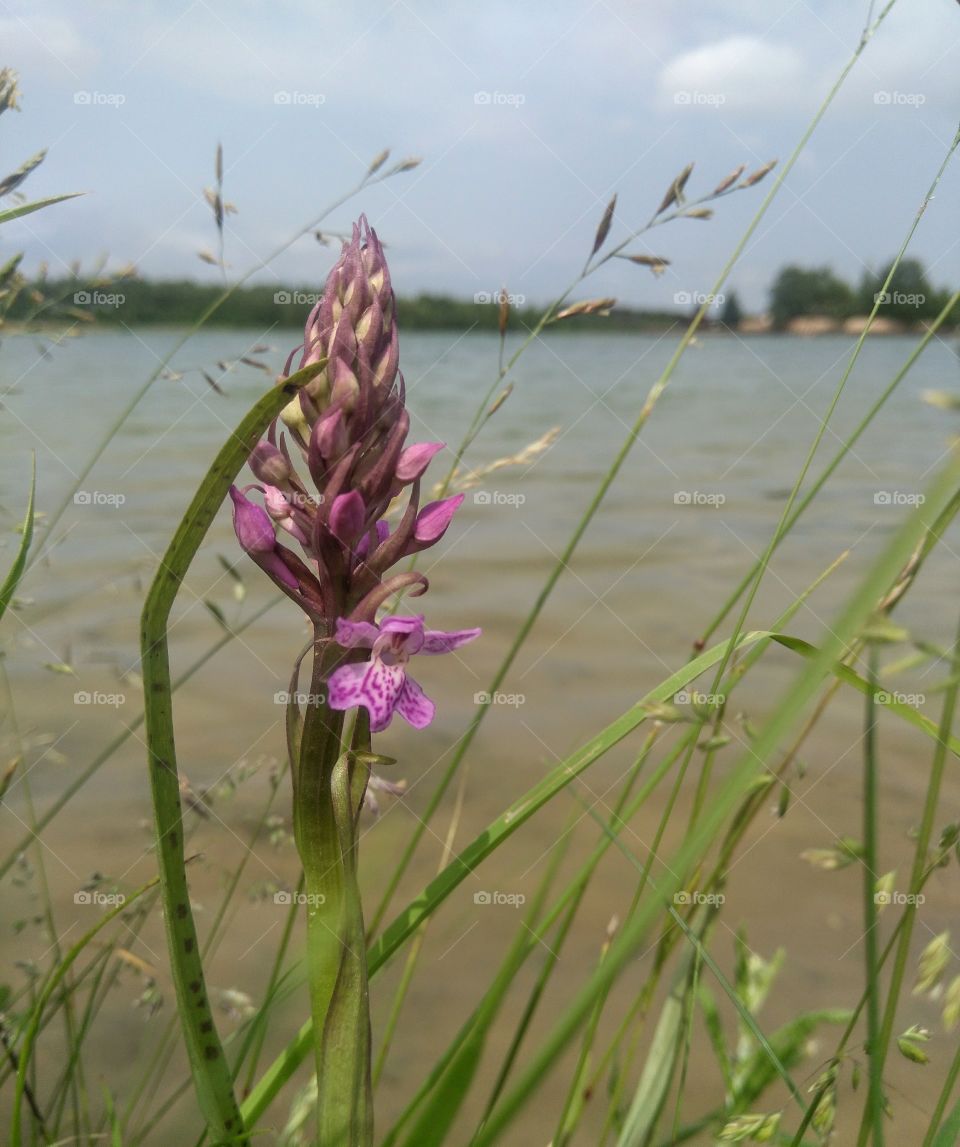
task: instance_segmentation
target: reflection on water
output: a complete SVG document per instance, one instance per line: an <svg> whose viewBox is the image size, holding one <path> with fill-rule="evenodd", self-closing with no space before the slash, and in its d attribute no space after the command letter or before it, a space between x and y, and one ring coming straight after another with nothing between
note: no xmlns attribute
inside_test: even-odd
<svg viewBox="0 0 960 1147"><path fill-rule="evenodd" d="M853 345L849 339L705 338L689 351L517 660L468 757L467 801L456 841L462 845L552 765L678 667L772 533ZM515 391L475 445L472 466L515 453L556 424L559 441L531 466L496 471L471 493L442 550L425 556L433 587L421 604L436 628L482 624L485 638L449 664L424 666L421 682L439 702L439 719L424 736L393 728L382 741L411 788L365 835L363 875L375 897L488 681L675 345L672 339L560 335L532 348L518 365ZM8 633L6 668L27 756L30 793L39 811L138 713L138 615L146 584L177 519L216 449L265 384L252 370L226 380L227 398L214 394L196 373L157 382L94 471L27 584ZM860 703L841 694L802 754L807 769L786 818L762 817L731 874L717 950L729 951L727 929L743 923L759 952L787 946L788 964L762 1018L771 1029L802 1007L847 1004L861 981L857 874L813 872L798 853L859 831ZM196 828L194 887L203 928L216 912L225 872L247 854L246 882L254 892L296 881L293 849L265 840L247 855L282 750L282 707L274 703L304 636L297 613L285 604L271 611L200 671L176 700L182 768L197 791L259 767ZM814 641L937 466L954 426L918 398L923 388L955 386L957 359L935 342L778 554L751 613L750 625L764 626L846 548L850 556L790 625ZM576 789L538 817L454 896L431 929L383 1087L382 1127L421 1080L424 1066L456 1031L519 923L515 903L475 903L474 892L533 895L553 847L576 815L565 873L597 839L582 802L605 809L637 745L632 740L595 766ZM37 451L40 510L50 511L175 335L152 332L91 335L41 360L29 339L6 343L1 465L4 510L11 524L23 511L31 450ZM44 855L63 930L91 923L73 894L96 870L130 888L152 872L142 743L136 732L48 830ZM495 371L496 343L487 336L407 335L402 351L415 437L456 442ZM222 634L210 603L234 625L270 598L272 589L237 552L224 510L180 595L173 634L175 672L188 666ZM884 869L905 868L930 756L921 738L883 721ZM240 901L210 979L260 998L283 917L268 897ZM635 870L613 854L603 864L557 970L558 998L567 998L595 965L608 921L629 904ZM121 1090L137 1077L133 1059L147 1056L160 1027L127 1006L143 985L128 969L88 1047L89 1061ZM813 464L817 475L909 354L910 339L868 343ZM957 581L955 529L897 616L919 636L945 645ZM781 650L767 655L768 671L751 676L729 713L734 742L719 758L720 776L744 732L738 713L760 721L797 667ZM220 332L193 339L178 366L206 366L262 340L261 332ZM434 823L403 892L410 896L436 871L448 818ZM50 941L32 924L16 941L5 936L3 977L16 977L13 959L42 956ZM643 860L666 797L658 794L624 839ZM23 783L12 790L3 814L8 848L31 821ZM162 932L154 921L131 947L165 982ZM934 883L924 919L934 933L947 925L950 889ZM285 1004L269 1047L277 1050L299 1021L303 999ZM17 919L36 914L35 880L6 894ZM553 1128L533 1111L507 1142L541 1141ZM689 1116L722 1094L714 1073L703 1070ZM374 987L380 1028L400 969L390 967ZM621 1015L640 979L641 969L624 977L611 1016ZM684 788L663 855L680 839L689 795ZM904 1020L936 1026L932 1007L910 1000ZM901 677L903 691L924 694L939 672ZM566 1080L546 1084L541 1111L556 1110ZM930 1098L916 1091L894 1103L899 1120ZM237 565L248 593L241 603L221 558ZM546 957L539 952L517 984L517 1001ZM508 1024L492 1039L491 1063L512 1037ZM282 787L271 811L286 817L289 795ZM75 675L52 673L45 664L72 665ZM694 1049L695 1065L705 1069L710 1054ZM17 750L8 724L7 758Z"/></svg>

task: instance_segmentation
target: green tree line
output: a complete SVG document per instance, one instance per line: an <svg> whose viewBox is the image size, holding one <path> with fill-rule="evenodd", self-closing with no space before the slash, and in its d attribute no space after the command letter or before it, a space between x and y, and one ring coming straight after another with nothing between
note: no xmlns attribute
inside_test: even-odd
<svg viewBox="0 0 960 1147"><path fill-rule="evenodd" d="M775 327L781 328L795 317L819 315L839 320L870 313L879 298L880 304L879 315L910 324L935 317L943 308L951 292L933 286L921 261L907 258L901 262L884 291L884 285L894 261L889 262L876 272L866 271L855 286L838 277L829 267L807 268L791 265L780 270L771 288L769 311Z"/></svg>
<svg viewBox="0 0 960 1147"><path fill-rule="evenodd" d="M59 321L70 319L82 322L95 319L98 325L161 325L182 326L193 322L222 295L222 286L186 280L154 280L128 278L111 281L74 279L61 281L46 280L14 302L7 317L24 321L36 315L36 291L40 289L45 297L59 302L40 312L39 317ZM302 328L306 315L319 296L316 288L256 285L237 288L210 320L209 326L273 329L278 328ZM398 300L398 311L405 330L497 331L500 309L496 293L480 292L470 300L426 293ZM616 308L602 320L604 330L662 330L681 320L677 313ZM542 307L527 304L525 298L512 299L509 314L510 329L519 330L535 325L542 313ZM597 317L586 314L563 319L556 328L597 329Z"/></svg>
<svg viewBox="0 0 960 1147"><path fill-rule="evenodd" d="M7 303L6 318L15 321L95 321L101 325L129 326L156 325L182 326L193 323L222 294L222 286L186 280L79 278L27 282ZM857 285L851 285L827 267L784 266L778 273L769 291L769 312L775 328L782 329L794 318L817 315L839 320L871 312L876 296L882 295L879 314L910 325L938 315L950 292L932 286L920 260L903 259L885 293L883 288L891 263L875 272L866 272ZM215 313L210 326L273 329L302 327L306 314L318 297L316 288L255 284L236 289ZM405 330L497 331L500 311L496 292L480 292L470 300L429 293L399 299L398 310ZM697 308L697 299L684 292L682 298L690 308L656 311L617 306L600 320L596 315L577 315L561 320L556 329L639 332L668 330ZM707 328L716 323L735 330L745 313L735 292L729 292L708 317ZM511 297L509 322L512 330L531 328L538 320L543 310L520 296Z"/></svg>

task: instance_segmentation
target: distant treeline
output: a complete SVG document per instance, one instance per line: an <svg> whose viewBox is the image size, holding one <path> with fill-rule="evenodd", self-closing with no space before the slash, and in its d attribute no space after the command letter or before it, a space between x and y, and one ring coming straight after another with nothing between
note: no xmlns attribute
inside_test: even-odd
<svg viewBox="0 0 960 1147"><path fill-rule="evenodd" d="M222 294L221 286L188 280L153 280L122 278L113 281L72 279L20 282L14 298L9 290L0 291L7 319L23 322L97 319L99 325L188 325L196 321ZM889 266L864 274L858 284L847 284L828 267L806 268L790 264L779 271L770 288L767 323L781 330L794 320L814 315L837 321L869 314L879 297L879 315L907 326L934 318L943 308L951 292L932 285L920 260L904 258L887 285ZM318 297L316 288L261 286L237 287L206 325L237 328L299 328ZM404 330L497 331L500 311L497 292L481 292L469 300L427 293L398 300L398 311ZM547 329L638 332L660 332L687 321L706 296L678 291L673 297L676 309L660 311L634 309L618 305L608 313L574 315ZM746 316L735 291L717 296L702 327L736 329ZM541 318L543 307L530 305L523 296L509 296L510 328L515 331L532 328Z"/></svg>
<svg viewBox="0 0 960 1147"><path fill-rule="evenodd" d="M838 277L829 267L807 268L792 265L781 269L770 290L770 315L775 327L782 328L792 319L810 316L823 316L836 320L870 314L875 304L879 303L878 315L908 325L935 318L944 309L952 291L931 285L924 265L918 259L908 258L902 260L890 278L892 260L876 272L866 271L857 284L851 284Z"/></svg>
<svg viewBox="0 0 960 1147"><path fill-rule="evenodd" d="M47 280L22 292L7 315L10 320L29 321L37 319L95 318L99 326L183 325L192 323L221 296L222 287L188 280L150 280L131 278L109 282L61 281ZM239 287L218 309L207 325L234 328L300 328L318 297L316 289L270 286ZM405 330L497 330L499 307L496 294L482 293L468 300L429 294L398 299L398 314ZM603 319L590 315L566 318L554 329L663 330L683 320L684 316L676 312L640 311L617 307ZM534 326L544 310L515 298L510 305L510 328L516 330ZM43 294L47 304L36 307L37 294Z"/></svg>

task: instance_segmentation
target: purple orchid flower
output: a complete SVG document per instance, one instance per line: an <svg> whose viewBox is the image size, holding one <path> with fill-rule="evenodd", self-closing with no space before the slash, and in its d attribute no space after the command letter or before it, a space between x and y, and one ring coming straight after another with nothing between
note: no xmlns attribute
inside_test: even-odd
<svg viewBox="0 0 960 1147"><path fill-rule="evenodd" d="M432 459L443 447L443 442L406 443L410 422L399 364L396 306L382 244L362 216L329 275L322 298L308 316L302 343L290 356L284 374L288 374L298 355L301 368L322 362L323 368L283 410L248 459L258 483L234 494L234 519L241 545L285 593L298 602L318 630L332 636L339 615L370 619L388 595L428 584L422 574L390 572L397 562L439 543L463 499L461 494L420 507L421 482ZM406 496L406 507L390 535L383 520L396 498ZM268 528L268 521L299 543L301 555L278 544ZM254 488L263 496L263 509L236 498Z"/></svg>
<svg viewBox="0 0 960 1147"><path fill-rule="evenodd" d="M371 732L380 732L388 726L395 712L414 728L423 729L433 721L435 706L407 671L407 664L413 655L448 653L473 640L482 632L477 628L447 632L425 629L423 616L393 616L378 624L337 619L336 642L346 649L368 648L372 651L369 662L345 664L333 672L328 681L328 703L331 709L342 710L362 705L369 711Z"/></svg>

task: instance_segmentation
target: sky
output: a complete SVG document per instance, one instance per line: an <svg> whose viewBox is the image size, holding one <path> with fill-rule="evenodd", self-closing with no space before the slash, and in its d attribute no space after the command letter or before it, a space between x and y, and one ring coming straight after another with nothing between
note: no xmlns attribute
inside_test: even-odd
<svg viewBox="0 0 960 1147"><path fill-rule="evenodd" d="M23 109L0 118L4 175L44 146L48 158L21 189L36 197L80 190L84 196L3 227L1 257L24 249L28 270L45 260L55 276L74 260L134 264L142 276L217 278L197 253L217 243L203 188L212 184L215 148L224 146L224 196L239 209L227 219L226 258L231 278L247 273L356 184L377 152L422 157L419 167L369 188L331 212L322 226L341 232L364 210L387 244L397 294L444 292L467 298L506 287L519 300L544 303L570 284L582 268L606 202L618 193L611 243L646 225L677 172L695 161L687 193L705 195L734 167L787 158L856 47L867 19L885 6L860 0L583 0L469 3L434 0L375 0L365 5L243 0L89 0L85 2L0 0L1 61L19 71ZM954 0L896 0L747 247L730 281L750 309L762 309L771 279L782 264L829 265L854 282L896 253L953 138L960 115L960 5ZM746 227L768 184L720 201L711 221L679 220L644 234L631 249L671 260L665 276L616 260L578 288L577 297L613 294L625 305L668 308L709 287ZM956 160L923 218L912 251L927 263L935 286L960 284L960 175ZM254 281L320 284L335 255L307 235L257 273Z"/></svg>

